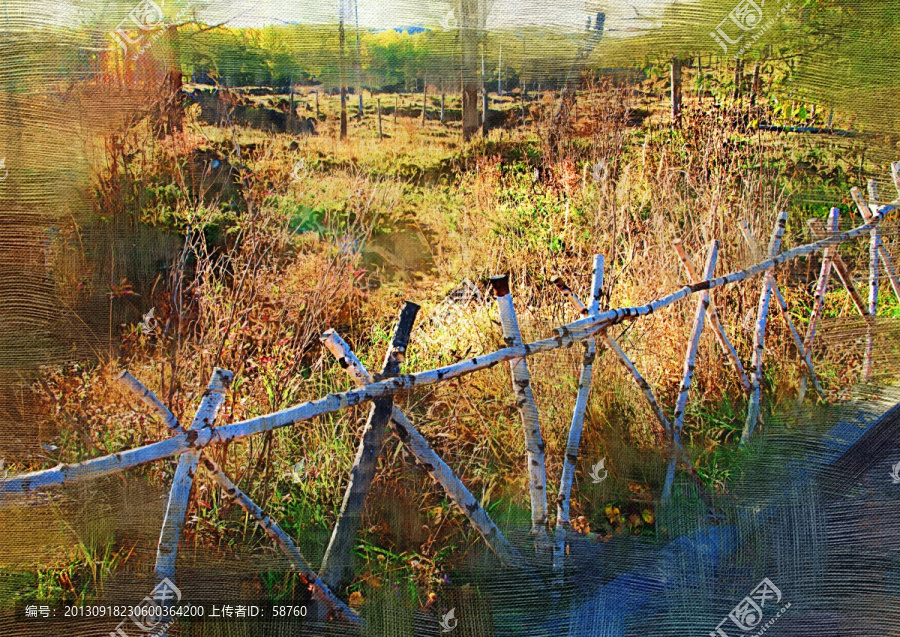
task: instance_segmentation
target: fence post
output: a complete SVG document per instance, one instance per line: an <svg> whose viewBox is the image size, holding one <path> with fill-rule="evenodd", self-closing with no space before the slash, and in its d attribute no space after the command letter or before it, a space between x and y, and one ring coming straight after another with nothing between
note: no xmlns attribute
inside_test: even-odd
<svg viewBox="0 0 900 637"><path fill-rule="evenodd" d="M378 128L379 140L383 140L382 117L381 102L380 97L377 100L377 108L378 124Z"/></svg>
<svg viewBox="0 0 900 637"><path fill-rule="evenodd" d="M444 489L447 495L470 521L488 545L506 565L525 569L527 565L522 555L506 539L477 500L399 408L395 405L392 412L392 419L394 432L416 459ZM355 382L357 386L362 386L375 380L347 344L334 330L328 330L322 334L320 340Z"/></svg>
<svg viewBox="0 0 900 637"><path fill-rule="evenodd" d="M185 519L195 472L202 452L198 449L190 449L179 456L177 465L170 491L165 514L157 546L155 572L157 583L167 579L174 582L178 547ZM225 400L225 393L233 378L233 373L216 367L190 427L191 432L196 432L202 429L212 428L218 412Z"/></svg>
<svg viewBox="0 0 900 637"><path fill-rule="evenodd" d="M688 396L693 377L700 336L705 324L705 320L710 301L710 295L709 290L702 292L697 302L692 330L685 358L684 369L674 413L674 421L671 432L670 448L668 453L669 463L661 499L665 503L671 499L677 462L679 454L678 449L681 445L680 439ZM704 280L709 280L713 278L718 255L718 241L714 240L710 245L703 275Z"/></svg>
<svg viewBox="0 0 900 637"><path fill-rule="evenodd" d="M741 437L741 445L745 444L751 436L759 418L763 369L762 371L765 334L774 277L771 269L765 272L760 297L754 339L751 372L751 390L744 430ZM773 258L779 254L787 218L787 214L783 211L778 214L768 249L768 257Z"/></svg>
<svg viewBox="0 0 900 637"><path fill-rule="evenodd" d="M544 552L548 549L547 520L548 520L544 447L538 413L530 384L530 375L525 357L513 359L509 361L516 404L521 417L524 434L531 505L532 531L538 552ZM505 342L510 347L521 347L523 343L510 292L508 274L490 279L496 299Z"/></svg>
<svg viewBox="0 0 900 637"><path fill-rule="evenodd" d="M878 254L896 298L900 302L900 283L890 255L884 246L879 231L876 227L871 236L877 236L877 241L876 250ZM851 188L851 195L862 217L865 222L871 222L873 215L867 204L863 199L857 187ZM877 183L873 180L869 180L868 186L871 202L877 202Z"/></svg>
<svg viewBox="0 0 900 637"><path fill-rule="evenodd" d="M858 290L848 267L834 246L835 250L831 253L831 260L833 268L839 279L846 290L859 314L864 317L869 317L866 303ZM828 236L828 232L824 224L818 219L809 219L808 224L815 239L819 240Z"/></svg>
<svg viewBox="0 0 900 637"><path fill-rule="evenodd" d="M710 294L709 304L707 314L711 324L716 329L714 333L724 351L731 361L738 375L740 383L745 393L749 393L750 387L746 372L734 347L726 335L724 328L719 318L714 300ZM674 245L677 253L688 275L694 284L701 281L691 258L686 251L681 240L676 238Z"/></svg>
<svg viewBox="0 0 900 637"><path fill-rule="evenodd" d="M363 507L374 477L377 460L380 454L385 430L393 411L393 394L374 400L360 441L339 515L324 555L319 576L330 588L335 589L344 581L351 561L353 541L361 519ZM386 355L380 379L388 379L397 375L403 361L419 306L407 301L401 311L394 334Z"/></svg>
<svg viewBox="0 0 900 637"><path fill-rule="evenodd" d="M584 353L575 404L567 441L557 501L557 518L554 536L553 569L559 572L564 568L566 537L570 522L569 514L571 493L590 390L592 375L592 368L596 353L596 340L592 337L584 342ZM599 303L602 290L604 271L604 256L595 254L591 288L590 307L585 307L581 302L582 314L597 314L600 309ZM557 287L565 294L574 298L574 294L561 279L557 279Z"/></svg>

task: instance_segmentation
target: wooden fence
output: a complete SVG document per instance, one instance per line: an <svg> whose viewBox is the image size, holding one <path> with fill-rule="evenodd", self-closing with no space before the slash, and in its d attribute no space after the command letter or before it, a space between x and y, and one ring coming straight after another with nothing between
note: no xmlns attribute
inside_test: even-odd
<svg viewBox="0 0 900 637"><path fill-rule="evenodd" d="M558 579L562 577L569 529L569 506L598 342L614 354L640 387L653 413L669 436L665 453L669 461L661 501L670 499L679 464L707 502L709 498L680 440L700 336L708 321L749 399L741 444L750 439L759 419L767 322L773 298L782 311L811 385L822 396L812 359L812 347L832 273L836 275L867 324L864 376L872 375L873 331L882 272L900 301L900 281L877 226L899 201L879 203L874 182L870 182L867 200L856 188L850 193L864 223L845 232L838 232L839 210L833 207L827 225L815 219L809 221L815 242L782 252L781 246L787 214L779 213L768 244L767 258L748 268L717 277L718 242L710 242L701 274L679 241L674 245L690 282L672 293L639 306L600 310L604 268L603 256L594 257L591 297L584 303L561 278L554 279L555 287L577 307L583 318L557 328L555 336L526 344L522 339L507 276L491 279L506 348L439 368L408 374L399 374L419 307L409 301L403 307L381 370L371 374L336 332L329 330L320 339L357 387L253 419L216 427L215 422L233 374L216 368L190 425L185 429L162 401L130 374L123 372L119 380L167 425L173 436L148 445L97 458L0 480L0 502L14 502L17 497L45 488L65 486L178 455L178 461L159 538L156 565L157 581L174 580L177 551L196 469L201 464L228 497L247 512L281 548L332 620L360 623L360 617L332 592L348 580L353 545L387 425L447 494L505 566L536 576L529 561L507 540L479 502L392 399L397 392L444 382L502 363L508 363L515 400L522 420L536 560L548 558ZM364 402L372 403L333 533L318 572L301 554L292 539L204 453L204 449L337 411ZM697 300L672 422L668 419L644 377L608 331L611 326L646 316L693 295ZM539 414L531 387L527 358L583 341L584 353L556 504L556 528L549 530L544 449ZM752 278L762 274L751 364L747 371L724 329L711 295L713 289ZM787 261L823 252L810 321L804 338L790 319L788 306L774 278L774 269ZM870 236L869 302L864 301L837 246L866 235ZM740 229L754 254L757 242L745 225ZM900 162L892 166L893 180L900 196Z"/></svg>

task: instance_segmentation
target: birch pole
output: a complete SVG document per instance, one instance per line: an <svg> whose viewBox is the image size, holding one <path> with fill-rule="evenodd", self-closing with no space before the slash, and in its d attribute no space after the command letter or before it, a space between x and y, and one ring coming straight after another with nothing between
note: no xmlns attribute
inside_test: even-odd
<svg viewBox="0 0 900 637"><path fill-rule="evenodd" d="M811 352L812 346L816 333L818 323L824 308L824 304L836 249L833 247L825 250L817 283L814 296L814 305L811 314L804 343L805 351ZM830 211L828 222L828 228L831 233L837 232L840 212L838 208L834 207Z"/></svg>
<svg viewBox="0 0 900 637"><path fill-rule="evenodd" d="M205 456L200 460L207 471L224 492L226 497L243 509L282 550L292 563L294 568L306 582L314 598L327 609L333 618L341 618L356 625L361 623L359 616L338 598L318 576L300 552L290 536L245 493L210 459Z"/></svg>
<svg viewBox="0 0 900 637"><path fill-rule="evenodd" d="M878 291L879 283L878 254L877 250L878 244L877 230L871 234L870 242L869 257L870 261L869 280L868 312L872 319L867 326L867 332L863 374L864 379L870 379L872 372L872 357L874 353L874 318L877 314Z"/></svg>
<svg viewBox="0 0 900 637"><path fill-rule="evenodd" d="M710 302L710 294L708 290L700 295L697 302L692 330L685 358L684 369L674 413L674 421L671 431L671 447L668 454L669 462L661 499L665 503L671 499L678 456L677 449L682 446L680 441L688 395L694 374L695 362L701 336ZM708 280L713 276L718 256L718 241L714 240L710 245L703 276Z"/></svg>
<svg viewBox="0 0 900 637"><path fill-rule="evenodd" d="M744 368L737 352L725 333L724 327L719 318L714 299L710 296L707 315L715 331L714 333L722 348L730 360L736 371L742 387L745 393L749 393L750 385ZM674 245L676 251L689 277L694 283L702 280L698 273L690 256L685 249L681 240L676 238Z"/></svg>
<svg viewBox="0 0 900 637"><path fill-rule="evenodd" d="M774 278L773 274L770 270L765 273L761 290L754 339L751 372L751 391L745 425L740 441L742 445L748 441L754 429L759 418L763 370L762 366L763 362L765 333ZM779 212L768 249L768 256L772 259L779 255L787 217L786 212Z"/></svg>
<svg viewBox="0 0 900 637"><path fill-rule="evenodd" d="M527 567L524 557L508 542L479 502L415 427L403 412L395 405L392 412L393 431L435 481L441 485L449 498L469 520L488 545L507 566L523 569ZM327 330L319 339L358 386L363 386L375 380L346 342L333 330Z"/></svg>
<svg viewBox="0 0 900 637"><path fill-rule="evenodd" d="M564 569L566 538L570 524L570 501L586 410L590 393L593 363L596 355L596 340L592 337L584 342L584 353L573 414L568 435L557 501L557 518L554 536L553 569L560 573ZM575 300L583 314L597 314L601 308L599 304L602 291L605 261L603 255L595 255L591 291L591 303L589 307L583 305L560 278L555 280L556 287L565 295Z"/></svg>
<svg viewBox="0 0 900 637"><path fill-rule="evenodd" d="M881 245L879 229L875 228L870 236L870 277L869 300L869 314L873 317L873 321L867 327L867 337L864 366L864 378L867 379L871 377L873 363L872 359L874 352L874 319L877 314L877 308L879 288L879 249ZM868 182L868 192L870 200L877 201L877 183L871 178ZM857 189L853 194L853 198L857 202L864 220L868 218L868 208L864 202L860 202ZM895 294L900 301L900 290L894 287ZM896 283L890 272L887 272L892 284ZM885 260L885 266L889 265L889 261Z"/></svg>
<svg viewBox="0 0 900 637"><path fill-rule="evenodd" d="M128 469L214 444L221 444L290 425L401 391L448 381L503 363L572 345L616 324L651 314L694 294L745 280L774 268L790 260L803 257L869 233L881 221L883 208L878 208L871 222L841 233L781 253L777 256L713 279L684 286L676 291L642 305L613 309L555 328L556 336L516 346L506 347L496 351L441 367L379 381L360 388L332 394L261 416L211 429L185 432L157 442L72 464L60 464L52 468L0 479L0 500L48 488L77 484L97 477L119 473Z"/></svg>
<svg viewBox="0 0 900 637"><path fill-rule="evenodd" d="M158 543L155 570L157 582L168 579L174 582L178 545L185 519L195 472L200 459L201 451L198 449L185 452L179 458L169 495L164 519ZM233 373L216 367L192 422L189 433L212 428L219 410L224 403L226 390L233 378Z"/></svg>
<svg viewBox="0 0 900 637"><path fill-rule="evenodd" d="M360 623L358 615L337 598L319 579L289 536L240 489L236 486L222 469L206 456L202 456L199 461L223 490L226 496L248 513L279 546L291 561L294 567L307 582L314 597L328 609L336 618L341 617L353 623ZM127 371L123 371L118 378L126 388L153 407L172 429L182 430L176 417L154 394Z"/></svg>
<svg viewBox="0 0 900 637"><path fill-rule="evenodd" d="M869 317L868 312L867 305L856 286L849 268L843 260L839 253L835 250L832 254L832 263L833 269L842 284L846 290L859 314L864 317ZM825 225L818 219L810 219L808 223L814 238L820 238L828 236Z"/></svg>
<svg viewBox="0 0 900 637"><path fill-rule="evenodd" d="M156 395L127 371L122 371L117 379L123 386L131 391L152 410L156 413L170 431L180 433L184 432L176 417Z"/></svg>
<svg viewBox="0 0 900 637"><path fill-rule="evenodd" d="M525 357L513 359L509 363L516 403L522 422L525 444L531 506L532 530L538 552L545 551L549 546L546 526L548 517L547 508L546 479L544 449L538 412L530 384L530 375ZM491 282L495 295L505 341L508 346L521 347L523 343L510 292L508 274L492 278Z"/></svg>
<svg viewBox="0 0 900 637"><path fill-rule="evenodd" d="M890 255L887 251L880 236L880 232L876 228L872 236L878 235L876 239L873 239L876 243L875 249L882 264L896 298L900 301L900 283ZM869 222L872 218L872 212L869 206L863 199L858 188L851 188L851 195L864 221ZM872 206L877 206L877 183L873 180L869 180L869 193Z"/></svg>
<svg viewBox="0 0 900 637"><path fill-rule="evenodd" d="M324 555L319 576L330 588L335 589L345 580L352 556L353 542L361 521L364 504L374 478L377 460L380 454L385 430L393 411L393 394L373 401L352 468L339 515ZM408 344L419 306L407 301L401 311L391 343L387 351L380 378L389 379L398 375Z"/></svg>
<svg viewBox="0 0 900 637"><path fill-rule="evenodd" d="M789 308L776 283L773 280L772 287L772 292L781 310L782 315L785 319L801 360L806 367L809 375L812 380L814 388L819 396L824 399L825 395L818 381L813 365L810 354L805 347L801 338L789 314Z"/></svg>
<svg viewBox="0 0 900 637"><path fill-rule="evenodd" d="M803 342L804 353L811 357L813 344L819 320L824 309L824 303L827 292L834 259L837 253L836 246L825 250L822 261L821 267L814 294L814 305L811 313L806 335ZM832 207L829 214L828 227L830 233L836 233L839 226L839 216L840 212L838 208ZM807 390L808 375L804 374L800 381L800 386L798 394L798 404L802 404ZM810 225L817 220L811 219L807 221ZM814 236L817 230L811 227Z"/></svg>

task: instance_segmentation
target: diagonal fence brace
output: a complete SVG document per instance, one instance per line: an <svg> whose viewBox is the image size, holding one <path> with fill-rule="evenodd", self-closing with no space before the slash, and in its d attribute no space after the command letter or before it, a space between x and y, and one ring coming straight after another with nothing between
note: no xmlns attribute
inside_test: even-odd
<svg viewBox="0 0 900 637"><path fill-rule="evenodd" d="M226 496L252 517L263 530L282 550L290 560L300 576L305 580L313 597L327 609L332 618L342 618L354 624L361 624L359 616L335 595L314 571L288 534L245 493L210 459L205 456L200 460L206 470L223 490Z"/></svg>
<svg viewBox="0 0 900 637"><path fill-rule="evenodd" d="M336 590L347 577L352 557L354 539L360 524L364 505L374 477L377 460L381 452L384 433L393 413L393 394L374 399L373 401L352 468L339 515L324 555L319 577L331 588ZM419 306L407 301L401 311L396 329L387 352L380 379L387 379L397 376L406 351Z"/></svg>
<svg viewBox="0 0 900 637"><path fill-rule="evenodd" d="M292 562L294 567L307 582L314 597L326 607L335 618L340 617L354 623L360 623L358 615L337 598L317 576L291 539L251 498L232 482L220 467L204 454L199 461L223 490L226 496L248 513L279 546ZM158 398L155 394L127 371L123 371L119 377L120 382L155 410L172 430L182 430L177 418Z"/></svg>
<svg viewBox="0 0 900 637"><path fill-rule="evenodd" d="M557 517L554 535L553 567L559 573L564 567L566 543L566 538L570 524L570 499L591 385L593 364L596 354L596 340L591 338L584 341L584 351L575 404L567 441L557 500ZM556 278L552 281L560 291L577 305L583 314L598 313L603 282L605 261L603 255L595 255L591 289L591 305L587 308L560 278Z"/></svg>
<svg viewBox="0 0 900 637"><path fill-rule="evenodd" d="M734 367L745 393L749 393L750 385L743 365L735 348L726 334L718 314L714 299L710 296L707 316L714 329L715 336ZM680 239L676 239L673 245L688 275L694 284L702 280L697 271L691 258Z"/></svg>
<svg viewBox="0 0 900 637"><path fill-rule="evenodd" d="M394 432L416 459L443 488L446 494L469 520L488 545L506 565L517 568L528 568L524 558L515 547L511 545L478 501L442 458L436 453L427 441L402 411L395 404L391 417ZM373 382L373 378L345 341L333 330L327 330L320 339L358 386Z"/></svg>
<svg viewBox="0 0 900 637"><path fill-rule="evenodd" d="M688 347L685 357L684 369L674 413L674 421L671 431L671 441L672 447L661 499L665 503L671 499L678 456L677 450L681 445L681 433L683 429L685 412L688 397L694 373L696 356L699 348L699 340L703 330L710 301L710 291L704 291L697 300L693 325ZM718 241L713 240L710 245L708 255L703 274L705 281L713 277L718 256Z"/></svg>
<svg viewBox="0 0 900 637"><path fill-rule="evenodd" d="M774 279L772 271L767 270L764 277L760 295L754 339L751 372L751 390L746 419L740 442L743 446L752 435L760 415L761 388L763 373L763 361L765 334ZM787 218L787 214L783 211L778 214L768 249L768 257L772 259L779 255Z"/></svg>

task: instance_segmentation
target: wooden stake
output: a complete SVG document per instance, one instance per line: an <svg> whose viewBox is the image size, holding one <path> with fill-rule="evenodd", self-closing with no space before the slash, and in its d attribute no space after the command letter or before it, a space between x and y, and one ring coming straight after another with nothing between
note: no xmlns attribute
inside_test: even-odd
<svg viewBox="0 0 900 637"><path fill-rule="evenodd" d="M393 117L394 121L394 124L396 127L399 108L399 95L395 93L395 105Z"/></svg>
<svg viewBox="0 0 900 637"><path fill-rule="evenodd" d="M867 327L867 332L863 374L864 379L868 380L871 376L873 363L872 359L874 352L874 318L877 314L878 293L879 289L878 248L879 239L876 228L872 233L870 237L870 245L869 256L870 260L869 283L868 311L873 320Z"/></svg>
<svg viewBox="0 0 900 637"><path fill-rule="evenodd" d="M449 498L469 520L489 546L506 565L517 568L526 568L527 564L522 555L506 539L477 500L450 468L432 448L426 440L399 408L395 405L392 412L393 431L417 460L442 487ZM343 339L334 330L328 330L321 336L320 340L359 387L374 382L374 379Z"/></svg>
<svg viewBox="0 0 900 637"><path fill-rule="evenodd" d="M603 341L607 348L613 351L622 364L626 367L645 396L654 414L666 435L671 436L671 425L659 405L649 385L629 358L614 339L604 330L599 333L599 338ZM698 493L707 505L712 506L712 500L705 486L699 476L689 455L679 443L675 449L679 460L693 482ZM557 276L552 281L560 292L573 303L582 314L589 314L588 308L568 286ZM599 287L595 294L595 302L599 304Z"/></svg>
<svg viewBox="0 0 900 637"><path fill-rule="evenodd" d="M393 395L374 400L360 442L338 518L323 558L319 576L332 589L338 588L347 578L352 556L353 542L361 520L363 507L374 477L377 460L381 452L382 443L386 427L392 416L393 408ZM400 365L403 361L419 306L407 301L401 311L391 344L387 351L381 375L382 379L391 379L399 374Z"/></svg>
<svg viewBox="0 0 900 637"><path fill-rule="evenodd" d="M205 468L224 492L226 496L250 515L270 538L276 542L308 585L314 597L336 618L340 617L354 624L361 624L359 616L338 598L318 576L300 552L288 534L241 490L233 482L212 460L204 455L202 462Z"/></svg>
<svg viewBox="0 0 900 637"><path fill-rule="evenodd" d="M804 342L804 350L808 352L811 350L819 319L824 308L824 302L827 290L836 248L832 247L824 252L819 276L817 281L814 298L814 304ZM828 221L829 229L832 233L837 231L839 223L839 208L833 207L830 212Z"/></svg>
<svg viewBox="0 0 900 637"><path fill-rule="evenodd" d="M788 306L779 289L776 283L773 280L772 287L772 291L781 310L798 351L799 356L806 367L815 389L819 396L824 399L825 395L817 379L809 351L804 346L803 342L790 317Z"/></svg>
<svg viewBox="0 0 900 637"><path fill-rule="evenodd" d="M564 570L566 539L570 523L570 502L581 438L590 391L593 364L596 353L596 341L592 338L584 341L584 353L573 414L569 430L557 501L557 519L554 537L553 569L558 572ZM600 309L599 302L601 296L604 271L604 259L602 255L595 255L591 291L591 306L586 308L579 300L575 305L581 305L584 313L598 313ZM565 283L560 278L555 281L558 289L571 298L578 300Z"/></svg>
<svg viewBox="0 0 900 637"><path fill-rule="evenodd" d="M198 449L193 449L186 452L179 457L168 500L164 519L158 543L155 571L157 583L166 578L174 582L178 545L185 519L195 472L202 452ZM224 403L226 390L232 381L233 373L216 367L192 422L189 434L195 434L201 430L212 428L219 410Z"/></svg>
<svg viewBox="0 0 900 637"><path fill-rule="evenodd" d="M379 133L379 140L383 140L382 117L381 102L379 97L377 100L378 131Z"/></svg>
<svg viewBox="0 0 900 637"><path fill-rule="evenodd" d="M894 267L890 255L884 246L880 236L880 232L876 228L871 236L876 238L870 240L875 242L874 248L879 258L883 265L896 298L900 301L900 280ZM858 188L855 187L851 189L851 195L863 219L868 223L872 218L872 212L867 204L863 199ZM874 180L869 180L869 186L870 196L873 202L877 201L877 186ZM877 275L878 265L876 260L874 267ZM870 315L875 315L870 308Z"/></svg>
<svg viewBox="0 0 900 637"><path fill-rule="evenodd" d="M183 429L175 416L156 395L127 371L122 371L117 380L124 386L131 391L162 419L163 422L172 432L183 433Z"/></svg>
<svg viewBox="0 0 900 637"><path fill-rule="evenodd" d="M714 300L710 295L707 315L715 331L714 333L722 348L731 361L737 373L742 387L745 393L750 393L750 384L738 354L728 338L718 315ZM685 249L681 240L676 238L674 245L676 251L688 275L694 283L699 282L701 279L690 257Z"/></svg>
<svg viewBox="0 0 900 637"><path fill-rule="evenodd" d="M532 532L538 552L545 552L549 547L546 525L548 517L547 510L546 480L544 448L538 412L530 384L530 376L525 358L521 357L509 361L516 403L522 421L525 443L531 504ZM510 347L521 347L523 343L510 292L508 274L491 279L499 313L505 341Z"/></svg>
<svg viewBox="0 0 900 637"><path fill-rule="evenodd" d="M685 359L683 375L675 408L671 442L672 446L669 456L669 463L662 495L662 501L666 502L671 499L678 456L676 449L681 446L680 438L683 427L685 411L689 392L693 377L700 336L704 327L710 296L709 292L705 291L698 297L694 319L693 326ZM713 277L718 255L718 241L714 240L710 246L704 272L704 279L708 280Z"/></svg>
<svg viewBox="0 0 900 637"><path fill-rule="evenodd" d="M762 369L765 333L774 278L771 269L765 273L760 298L754 340L751 373L751 391L746 420L740 443L745 444L751 436L759 418L763 370ZM786 212L779 212L769 246L768 255L771 259L779 255L787 216Z"/></svg>
<svg viewBox="0 0 900 637"><path fill-rule="evenodd" d="M835 249L832 253L832 263L834 270L842 284L847 291L853 303L859 314L865 317L869 316L868 313L867 305L856 286L849 268ZM810 219L808 223L814 238L821 239L829 236L824 224L818 219Z"/></svg>

